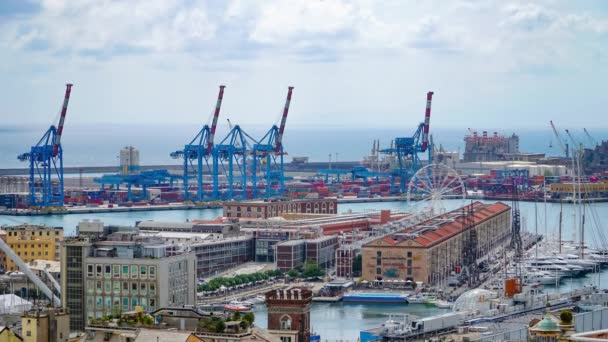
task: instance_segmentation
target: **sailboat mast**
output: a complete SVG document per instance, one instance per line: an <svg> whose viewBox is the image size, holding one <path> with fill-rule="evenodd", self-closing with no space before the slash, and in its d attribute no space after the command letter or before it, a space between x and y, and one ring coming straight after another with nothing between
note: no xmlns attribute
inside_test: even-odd
<svg viewBox="0 0 608 342"><path fill-rule="evenodd" d="M559 221L558 236L559 252L561 255L562 251L562 228L563 208L563 202L564 201L560 200L560 206Z"/></svg>

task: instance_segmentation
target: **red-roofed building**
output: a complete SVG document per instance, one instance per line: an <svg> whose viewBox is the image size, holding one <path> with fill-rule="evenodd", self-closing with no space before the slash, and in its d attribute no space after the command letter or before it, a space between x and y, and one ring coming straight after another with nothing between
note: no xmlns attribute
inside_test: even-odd
<svg viewBox="0 0 608 342"><path fill-rule="evenodd" d="M463 269L466 252L471 252L471 246L475 246L473 253L478 262L496 248L509 243L511 232L511 207L501 202L486 204L476 202L462 208L440 215L411 227L365 244L362 249L363 263L362 277L369 282L380 280L410 280L433 284L446 277ZM476 241L471 245L471 237Z"/></svg>

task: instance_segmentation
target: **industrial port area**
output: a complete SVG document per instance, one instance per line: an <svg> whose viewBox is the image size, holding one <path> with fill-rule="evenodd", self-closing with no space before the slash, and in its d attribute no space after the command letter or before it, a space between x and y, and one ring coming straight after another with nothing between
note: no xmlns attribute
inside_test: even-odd
<svg viewBox="0 0 608 342"><path fill-rule="evenodd" d="M207 122L198 122L177 147L166 143L163 136L155 137L154 150L137 140L137 135L121 130L115 138L124 147L108 156L65 141L72 133L73 116L85 115L80 123L93 121L87 110L101 116L80 89L93 86L91 80L78 78L51 92L61 103L56 120L45 116L45 131L0 129L0 134L12 134L31 142L14 158L22 164L0 163L0 342L153 341L262 342L533 341L608 341L608 237L603 223L608 221L608 144L599 118L596 125L575 124L559 112L536 126L550 138L542 152L528 147L533 134L502 117L492 121L492 105L483 116L459 114L459 122L475 128L459 128L457 145L434 125L452 122L454 99L463 93L434 79L415 92L400 93L417 106L404 109L399 98L390 110L383 106L365 120L402 133L364 141L371 148L325 146L322 152L299 153L313 145L299 146L290 139L290 125L316 125L309 112L295 120L293 115L319 99L310 98L311 86L298 77L271 100L281 112L275 124L265 116L250 114L265 126L263 133L235 119L235 107L225 107L228 98L245 90L234 78L207 71L213 81L213 93L198 94L197 106L211 112ZM149 31L155 37L166 31L172 54L180 51L188 30L195 41L206 35L198 2L186 13L177 13L169 29ZM136 59L147 55L147 40L115 46L97 57L93 35L78 34L88 41L84 54L87 68L102 62L115 50ZM573 15L557 20L557 9L544 17L539 8L525 7L535 13L521 13L507 5L510 20L497 21L500 28L531 17L554 22L552 30L576 24L579 30L588 29ZM296 17L340 10L335 0L317 3L279 21L297 23ZM308 53L327 44L311 26L294 37ZM433 49L452 36L439 36L429 41L406 43L409 49ZM372 13L359 8L370 32L353 36L379 35ZM155 11L125 4L135 23ZM238 21L247 6L230 6L223 21ZM268 34L261 45L229 42L237 47L276 48ZM420 28L405 31L429 34L440 30L431 19ZM416 119L389 120L389 111L416 113ZM276 19L293 4L259 12ZM72 18L79 8L45 4L55 16L68 7ZM80 147L100 162L87 164L76 150ZM163 160L142 153L153 150L174 163L145 162ZM339 27L330 37L344 39L351 32ZM111 12L106 4L95 9L95 18ZM544 25L526 22L526 35ZM370 92L368 102L382 101L384 95ZM123 115L113 107L106 107L108 118ZM209 64L208 69L234 70L232 66ZM0 8L0 19L19 5ZM608 32L599 21L593 25L595 32ZM359 101L356 87L345 87L353 92L351 101ZM309 139L318 139L319 131L310 128ZM325 57L322 63L340 63L340 59ZM242 30L230 27L228 40ZM248 39L265 34L259 27ZM150 90L131 87L134 95ZM341 116L342 124L358 115ZM460 48L444 48L456 56ZM163 101L150 95L144 102ZM344 128L329 125L328 133ZM43 40L35 29L33 41ZM13 28L17 35L24 34L23 28Z"/></svg>

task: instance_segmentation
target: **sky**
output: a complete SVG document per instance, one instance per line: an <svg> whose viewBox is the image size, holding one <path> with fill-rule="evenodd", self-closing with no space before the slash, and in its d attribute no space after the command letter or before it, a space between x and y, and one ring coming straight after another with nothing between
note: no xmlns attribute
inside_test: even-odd
<svg viewBox="0 0 608 342"><path fill-rule="evenodd" d="M206 124L214 108L219 84L226 85L221 116L241 125L269 126L279 120L288 86L295 86L288 125L300 127L413 127L423 119L426 91L434 90L432 127L470 127L477 129L548 127L549 119L564 128L606 128L608 61L608 0L557 1L467 0L384 1L360 0L228 0L224 1L174 0L0 0L0 119L2 125L46 125L56 121L67 82L74 82L67 123L71 125L119 124Z"/></svg>

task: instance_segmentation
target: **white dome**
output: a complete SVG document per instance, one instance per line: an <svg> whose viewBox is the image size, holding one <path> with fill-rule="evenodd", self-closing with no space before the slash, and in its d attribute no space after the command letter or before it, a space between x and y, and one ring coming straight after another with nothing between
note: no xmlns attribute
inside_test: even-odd
<svg viewBox="0 0 608 342"><path fill-rule="evenodd" d="M453 306L453 310L459 312L467 311L472 312L482 312L486 311L490 309L490 304L489 300L497 297L497 293L492 291L481 289L474 289L464 293L455 301Z"/></svg>

